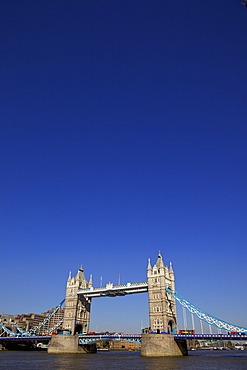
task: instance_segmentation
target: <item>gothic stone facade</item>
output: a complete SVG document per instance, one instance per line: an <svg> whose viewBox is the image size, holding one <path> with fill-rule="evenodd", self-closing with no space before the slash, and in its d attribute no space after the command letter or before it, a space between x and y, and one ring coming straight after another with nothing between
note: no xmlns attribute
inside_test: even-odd
<svg viewBox="0 0 247 370"><path fill-rule="evenodd" d="M85 333L89 330L90 314L91 300L81 295L79 297L77 293L79 289L88 288L92 287L92 276L89 282L86 280L82 266L78 271L78 272L75 278L71 278L71 273L67 281L66 296L64 313L63 330L68 331L73 335L76 334L81 334Z"/></svg>
<svg viewBox="0 0 247 370"><path fill-rule="evenodd" d="M147 271L148 285L149 309L150 329L152 332L161 333L175 333L177 329L176 308L175 300L171 297L164 288L165 286L169 288L173 291L175 290L175 285L174 272L171 263L169 268L164 265L161 254L159 252L158 257L156 262L152 268L149 258Z"/></svg>

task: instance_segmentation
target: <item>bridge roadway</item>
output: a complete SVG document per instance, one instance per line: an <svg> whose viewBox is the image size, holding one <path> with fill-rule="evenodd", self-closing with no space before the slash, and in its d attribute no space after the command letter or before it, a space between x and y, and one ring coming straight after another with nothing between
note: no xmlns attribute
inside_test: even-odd
<svg viewBox="0 0 247 370"><path fill-rule="evenodd" d="M83 289L79 289L77 293L78 295L82 295L89 298L97 297L101 297L110 296L108 297L123 296L129 294L134 294L139 293L148 292L148 283L146 282L139 282L135 283L130 283L117 285L113 285L112 283L105 284L107 285L103 287L94 287Z"/></svg>
<svg viewBox="0 0 247 370"><path fill-rule="evenodd" d="M237 335L219 334L176 334L175 333L174 338L178 339L203 340L247 340L247 332L246 335Z"/></svg>
<svg viewBox="0 0 247 370"><path fill-rule="evenodd" d="M19 336L13 337L15 336L4 337L0 337L0 344L1 342L12 341L23 341L40 340L50 340L52 336L51 335L45 336L38 336L33 335L29 336Z"/></svg>
<svg viewBox="0 0 247 370"><path fill-rule="evenodd" d="M141 343L141 334L104 334L100 335L99 333L94 335L78 335L79 340L79 344L85 344L105 340L124 340L139 343ZM243 340L247 341L247 335L239 335L217 334L175 334L174 337L176 339L199 340L228 340L243 341ZM0 337L0 342L13 341L29 341L34 340L38 341L49 340L53 337L51 336L37 336L34 335L30 336L20 336L12 337L14 336L4 337Z"/></svg>
<svg viewBox="0 0 247 370"><path fill-rule="evenodd" d="M141 335L139 334L117 334L113 335L109 334L105 334L99 335L100 334L96 334L94 335L80 335L79 338L79 343L82 344L90 343L99 341L104 340L124 340L128 341L141 343ZM239 335L217 334L175 334L174 337L176 339L200 340L247 340L247 335Z"/></svg>

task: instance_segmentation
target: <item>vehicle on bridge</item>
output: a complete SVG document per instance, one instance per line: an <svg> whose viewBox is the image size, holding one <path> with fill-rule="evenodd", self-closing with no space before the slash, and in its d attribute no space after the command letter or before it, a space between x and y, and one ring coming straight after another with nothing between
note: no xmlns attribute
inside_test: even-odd
<svg viewBox="0 0 247 370"><path fill-rule="evenodd" d="M105 335L110 333L108 332L89 332L85 333L85 335Z"/></svg>
<svg viewBox="0 0 247 370"><path fill-rule="evenodd" d="M189 334L194 335L195 334L195 330L189 330L185 329L187 330L179 330L179 334Z"/></svg>
<svg viewBox="0 0 247 370"><path fill-rule="evenodd" d="M228 335L232 335L243 336L247 336L247 332L228 332Z"/></svg>

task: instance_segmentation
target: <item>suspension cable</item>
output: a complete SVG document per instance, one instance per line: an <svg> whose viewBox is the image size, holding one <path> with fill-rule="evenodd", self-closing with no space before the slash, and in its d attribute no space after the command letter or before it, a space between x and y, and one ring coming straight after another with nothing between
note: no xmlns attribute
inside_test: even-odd
<svg viewBox="0 0 247 370"><path fill-rule="evenodd" d="M190 312L195 315L202 321L203 321L220 329L223 329L227 331L241 333L239 332L247 333L247 328L231 324L227 322L217 318L207 313L201 309L191 303L182 297L178 292L174 291L173 291L167 287L165 287L166 291L174 298L184 307Z"/></svg>

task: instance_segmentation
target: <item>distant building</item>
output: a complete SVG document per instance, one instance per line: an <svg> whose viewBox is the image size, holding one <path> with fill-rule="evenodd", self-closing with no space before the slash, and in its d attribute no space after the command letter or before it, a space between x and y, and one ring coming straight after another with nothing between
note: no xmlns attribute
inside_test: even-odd
<svg viewBox="0 0 247 370"><path fill-rule="evenodd" d="M20 327L22 330L27 331L38 324L45 319L45 317L51 313L55 309L53 308L46 312L39 314L32 313L26 314L14 315L10 315L4 314L0 315L0 324L3 324L5 327L14 332L18 332L16 326ZM63 318L64 314L64 309L60 308L50 320L46 323L38 330L37 329L36 334L40 334L44 333L48 334L50 332L48 329L53 327L59 320ZM56 333L58 328L51 331ZM62 325L62 320L61 323Z"/></svg>
<svg viewBox="0 0 247 370"><path fill-rule="evenodd" d="M15 332L16 330L16 325L17 323L14 315L3 314L1 315L0 316L0 324L4 325L6 328L10 330ZM0 334L4 333L3 332L2 328L0 326Z"/></svg>

